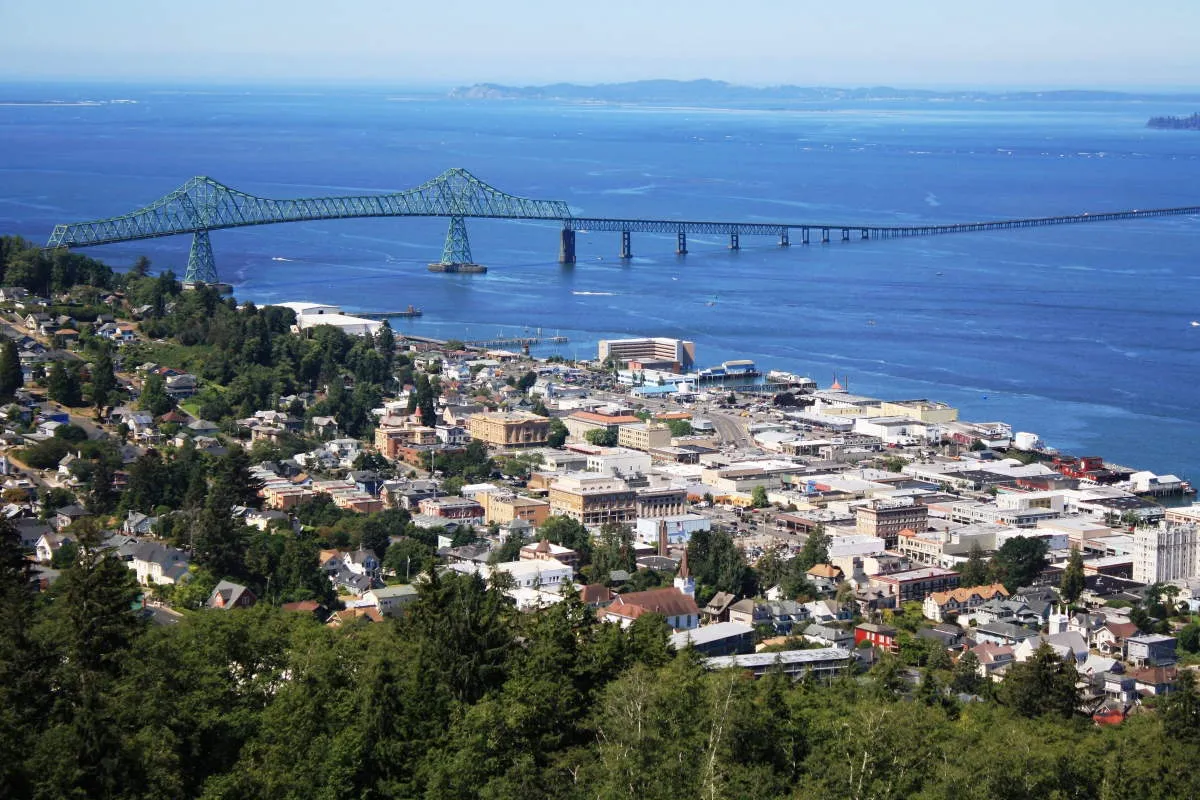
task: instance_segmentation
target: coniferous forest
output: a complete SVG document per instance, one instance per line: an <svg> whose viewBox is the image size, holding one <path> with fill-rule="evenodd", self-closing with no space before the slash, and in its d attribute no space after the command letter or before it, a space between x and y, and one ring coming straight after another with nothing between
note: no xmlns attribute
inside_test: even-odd
<svg viewBox="0 0 1200 800"><path fill-rule="evenodd" d="M193 612L175 625L152 625L133 606L138 592L131 571L84 532L78 559L47 594L32 593L16 537L5 528L0 564L0 796L15 798L697 798L1183 798L1200 794L1200 699L1192 689L1163 698L1153 713L1135 714L1118 728L1100 728L1072 711L1072 674L1044 653L1007 679L998 695L965 670L926 671L915 685L898 662L885 659L869 673L825 684L770 674L757 682L739 671L707 672L693 651L670 652L662 619L646 614L627 629L603 623L576 596L535 614L520 614L476 577L438 576L424 582L418 600L400 619L327 628L309 616L268 607Z"/></svg>

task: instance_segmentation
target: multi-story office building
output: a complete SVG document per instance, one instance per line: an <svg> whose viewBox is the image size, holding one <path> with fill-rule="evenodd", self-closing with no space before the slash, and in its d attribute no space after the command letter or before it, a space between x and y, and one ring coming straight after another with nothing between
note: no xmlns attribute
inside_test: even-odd
<svg viewBox="0 0 1200 800"><path fill-rule="evenodd" d="M896 547L899 532L906 529L916 532L924 531L927 527L928 509L923 505L914 502L910 499L903 500L876 500L855 509L856 519L856 532L881 538L889 549Z"/></svg>
<svg viewBox="0 0 1200 800"><path fill-rule="evenodd" d="M672 438L670 428L664 424L658 423L622 424L618 429L618 445L625 447L642 451L647 451L670 446Z"/></svg>
<svg viewBox="0 0 1200 800"><path fill-rule="evenodd" d="M1139 527L1134 531L1133 579L1141 583L1150 584L1200 576L1200 527L1193 525L1165 525L1161 527Z"/></svg>
<svg viewBox="0 0 1200 800"><path fill-rule="evenodd" d="M468 431L472 437L495 447L529 447L544 446L548 439L550 422L549 418L522 411L512 412L490 412L471 415L468 419Z"/></svg>
<svg viewBox="0 0 1200 800"><path fill-rule="evenodd" d="M651 338L616 340L600 340L598 347L598 358L602 361L610 357L621 364L636 361L641 369L668 369L675 372L689 372L695 367L695 342L668 338L656 337Z"/></svg>
<svg viewBox="0 0 1200 800"><path fill-rule="evenodd" d="M576 473L558 478L548 488L551 514L568 516L588 526L597 526L612 522L616 523L631 524L636 520L636 494L622 479L608 476L588 473Z"/></svg>

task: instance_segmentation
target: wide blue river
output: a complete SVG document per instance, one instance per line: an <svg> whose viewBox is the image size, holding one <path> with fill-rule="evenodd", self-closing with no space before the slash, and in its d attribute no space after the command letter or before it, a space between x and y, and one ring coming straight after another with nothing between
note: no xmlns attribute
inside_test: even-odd
<svg viewBox="0 0 1200 800"><path fill-rule="evenodd" d="M556 264L558 232L555 224L470 222L474 259L491 267L487 276L430 274L424 265L440 256L445 220L373 219L267 226L212 234L221 278L254 302L310 300L342 304L348 310L424 309L424 318L394 322L399 331L472 340L535 329L570 337L559 353L592 358L597 339L630 334L693 338L703 365L741 356L831 382L835 374L856 393L948 401L972 421L1005 420L1065 451L1200 479L1200 313L1200 218L1173 218L907 240L778 246L771 240L744 237L737 253L723 237L691 237L689 256L676 258L674 236L634 235L634 260L620 262L618 234L582 233L575 268ZM1146 130L1147 116L1191 112L1169 103L831 103L764 109L713 109L448 100L375 90L171 88L0 84L0 229L43 242L55 224L118 215L153 200L198 174L265 197L297 197L403 190L458 165L514 195L566 200L577 215L794 222L948 222L1200 204L1200 133ZM182 236L91 250L121 269L142 253L182 274L190 239Z"/></svg>

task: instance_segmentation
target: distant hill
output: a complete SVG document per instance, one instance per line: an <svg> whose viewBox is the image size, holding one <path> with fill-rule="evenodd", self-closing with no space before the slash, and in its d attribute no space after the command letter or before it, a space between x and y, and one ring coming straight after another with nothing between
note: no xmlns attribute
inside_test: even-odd
<svg viewBox="0 0 1200 800"><path fill-rule="evenodd" d="M613 102L728 103L786 101L822 101L869 100L1051 101L1173 100L1183 102L1200 101L1200 93L1173 95L1091 90L1016 91L1010 92L913 90L882 86L878 87L846 88L792 86L754 87L731 84L723 81L703 79L688 81L666 80L645 80L620 83L589 85L565 83L522 87L483 83L455 88L450 93L451 98L497 100L511 99L592 102Z"/></svg>
<svg viewBox="0 0 1200 800"><path fill-rule="evenodd" d="M1185 130L1200 130L1200 113L1195 113L1188 117L1177 117L1171 116L1151 117L1147 123L1147 128L1158 129Z"/></svg>

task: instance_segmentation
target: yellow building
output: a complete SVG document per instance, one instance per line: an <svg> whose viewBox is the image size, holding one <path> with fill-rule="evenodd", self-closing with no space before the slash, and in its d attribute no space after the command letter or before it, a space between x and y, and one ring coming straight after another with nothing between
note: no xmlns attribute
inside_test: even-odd
<svg viewBox="0 0 1200 800"><path fill-rule="evenodd" d="M670 446L672 438L670 428L664 424L646 423L621 425L618 429L618 445L642 451L646 451Z"/></svg>
<svg viewBox="0 0 1200 800"><path fill-rule="evenodd" d="M540 526L550 515L550 504L542 500L505 492L484 492L476 498L484 506L485 522L503 524L518 519L526 521L536 528Z"/></svg>
<svg viewBox="0 0 1200 800"><path fill-rule="evenodd" d="M522 411L488 412L471 415L468 419L468 431L473 438L497 447L532 447L545 445L548 439L550 422L549 418Z"/></svg>
<svg viewBox="0 0 1200 800"><path fill-rule="evenodd" d="M375 430L375 446L379 453L389 460L397 459L397 451L401 448L417 445L422 446L434 445L438 442L436 429L405 421L399 424L393 424L386 421Z"/></svg>
<svg viewBox="0 0 1200 800"><path fill-rule="evenodd" d="M900 416L905 417L929 424L937 424L958 421L958 410L943 403L933 402L925 400L914 400L898 402L883 402L880 407L881 416Z"/></svg>

